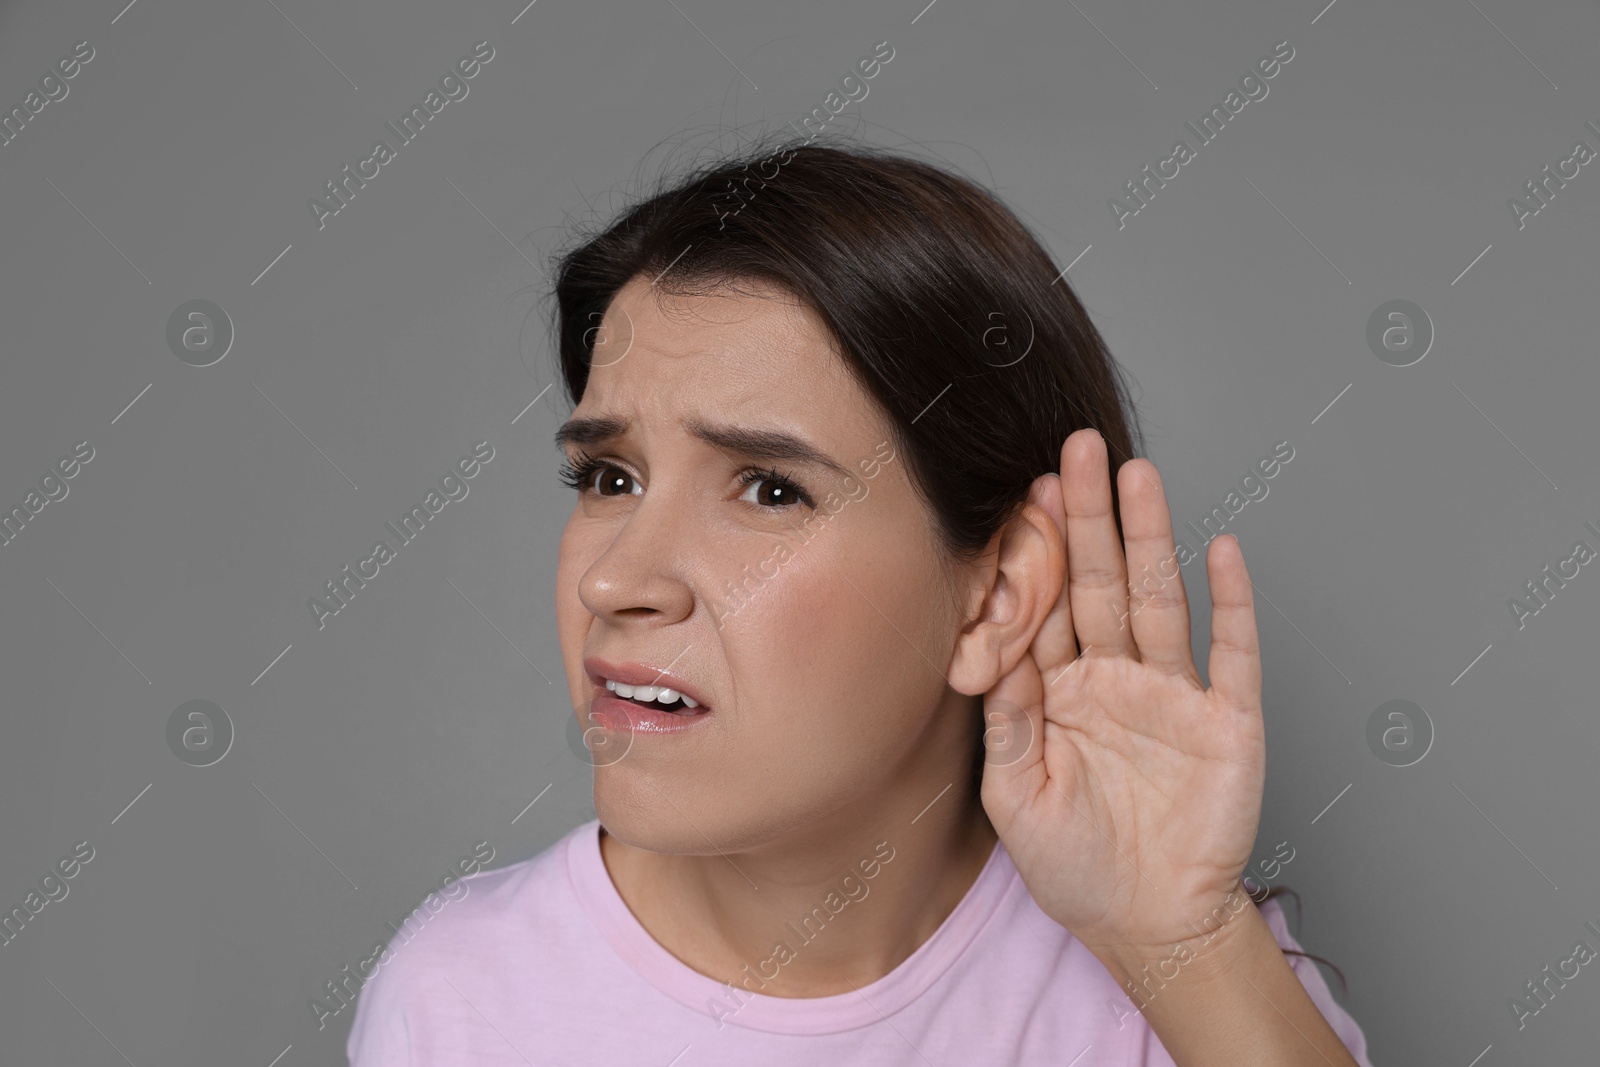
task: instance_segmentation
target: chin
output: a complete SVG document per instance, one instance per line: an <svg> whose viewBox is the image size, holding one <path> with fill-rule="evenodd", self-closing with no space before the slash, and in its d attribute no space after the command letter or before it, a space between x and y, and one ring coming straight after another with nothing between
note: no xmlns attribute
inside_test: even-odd
<svg viewBox="0 0 1600 1067"><path fill-rule="evenodd" d="M593 798L596 814L608 834L627 845L652 852L683 855L716 853L716 849L707 839L707 835L720 846L721 840L716 820L703 815L679 796L672 796L671 803L663 798L661 791L643 777L609 767L596 769Z"/></svg>
<svg viewBox="0 0 1600 1067"><path fill-rule="evenodd" d="M638 768L623 770L624 761L615 767L596 768L593 797L596 814L607 833L625 844L648 851L667 854L712 856L755 848L770 840L771 823L760 805L741 802L718 790L672 788L670 781L664 790Z"/></svg>

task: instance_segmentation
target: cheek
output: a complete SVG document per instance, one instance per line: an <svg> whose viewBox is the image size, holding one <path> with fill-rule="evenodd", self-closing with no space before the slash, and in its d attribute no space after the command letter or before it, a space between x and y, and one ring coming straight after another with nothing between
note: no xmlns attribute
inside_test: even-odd
<svg viewBox="0 0 1600 1067"><path fill-rule="evenodd" d="M882 518L868 514L869 502L851 505L808 543L791 545L792 555L728 623L722 639L732 675L737 681L741 723L751 728L740 742L774 755L760 764L794 770L785 788L814 792L829 777L863 780L882 775L920 731L918 720L928 714L945 687L939 663L948 663L948 649L942 649L927 560L909 550L902 537L885 537Z"/></svg>

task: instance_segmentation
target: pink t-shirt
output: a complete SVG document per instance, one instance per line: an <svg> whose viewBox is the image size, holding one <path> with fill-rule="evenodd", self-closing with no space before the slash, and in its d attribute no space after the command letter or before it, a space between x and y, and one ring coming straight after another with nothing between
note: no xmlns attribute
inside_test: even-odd
<svg viewBox="0 0 1600 1067"><path fill-rule="evenodd" d="M816 998L780 998L735 988L696 972L657 943L632 914L613 884L601 858L597 818L579 826L533 858L463 878L466 894L448 902L408 941L399 933L360 994L347 1050L352 1067L643 1065L647 1067L809 1067L860 1063L883 1067L1046 1065L1053 1067L1174 1067L1171 1059L1130 999L1095 956L1037 907L1003 846L998 844L969 891L934 934L893 971L858 991ZM1289 955L1292 968L1361 1067L1370 1067L1363 1030L1335 1000L1313 961ZM1298 948L1276 899L1260 907L1281 947Z"/></svg>

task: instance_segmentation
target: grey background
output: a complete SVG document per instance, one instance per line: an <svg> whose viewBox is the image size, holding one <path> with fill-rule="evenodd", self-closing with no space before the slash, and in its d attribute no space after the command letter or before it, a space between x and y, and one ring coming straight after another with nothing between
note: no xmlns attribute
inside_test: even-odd
<svg viewBox="0 0 1600 1067"><path fill-rule="evenodd" d="M1302 943L1342 966L1376 1064L1592 1063L1600 979L1585 971L1519 1033L1507 1001L1600 921L1594 678L1600 579L1585 569L1520 631L1506 603L1597 524L1595 276L1600 166L1588 165L1521 231L1505 202L1600 123L1600 11L1582 3L1204 4L994 2L523 4L114 3L0 6L0 104L9 109L82 38L96 56L0 155L0 503L8 508L81 439L96 456L0 555L3 592L0 903L8 911L81 839L96 856L0 955L0 1058L9 1063L341 1064L351 1008L319 1032L307 1004L484 839L502 864L534 854L592 813L588 767L572 755L551 602L557 537L571 505L549 437L566 413L554 380L541 269L569 223L622 205L634 178L744 132L801 118L883 39L896 54L836 127L937 158L996 189L1045 240L1129 372L1177 523L1201 519L1281 439L1296 455L1233 523L1256 581L1266 669L1269 775L1258 854L1288 840L1296 856L1278 880L1303 894ZM305 604L481 439L496 458L320 632ZM1296 55L1213 143L1119 230L1106 203L1284 38ZM320 232L305 204L482 39L496 57ZM238 332L229 355L205 369L186 365L166 345L168 315L193 298L221 304ZM1364 341L1368 315L1393 298L1425 308L1438 334L1426 358L1403 369L1379 361ZM1368 716L1394 698L1422 706L1438 734L1422 762L1394 768L1367 747ZM197 769L166 747L172 710L197 698L225 708L237 734L224 760ZM1195 603L1206 604L1202 563L1184 571Z"/></svg>

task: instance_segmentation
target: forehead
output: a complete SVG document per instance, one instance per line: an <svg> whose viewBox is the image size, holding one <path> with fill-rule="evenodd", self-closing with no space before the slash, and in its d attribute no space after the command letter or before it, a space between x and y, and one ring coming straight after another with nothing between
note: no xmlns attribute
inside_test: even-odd
<svg viewBox="0 0 1600 1067"><path fill-rule="evenodd" d="M779 417L798 426L871 434L883 423L874 403L846 367L824 322L808 307L778 288L744 283L745 294L723 289L708 295L675 295L653 286L648 278L635 278L616 293L595 334L591 370L578 411L586 414L660 411L672 418L692 413L711 419Z"/></svg>

